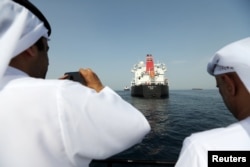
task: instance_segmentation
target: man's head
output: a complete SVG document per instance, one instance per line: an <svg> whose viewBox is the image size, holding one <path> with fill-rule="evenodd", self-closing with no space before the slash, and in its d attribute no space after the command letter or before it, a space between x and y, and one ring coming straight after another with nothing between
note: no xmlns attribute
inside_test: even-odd
<svg viewBox="0 0 250 167"><path fill-rule="evenodd" d="M250 97L250 37L242 40L232 43L224 47L215 54L211 59L207 66L207 70L209 74L215 76L217 85L224 101L229 110L233 113L236 118L241 119L245 118L248 115L250 115L250 101L249 103Z"/></svg>
<svg viewBox="0 0 250 167"><path fill-rule="evenodd" d="M41 12L32 4L27 0L1 0L0 3L0 53L2 62L0 62L0 79L9 63L13 66L28 73L31 76L44 78L44 74L42 75L37 73L45 73L43 71L47 71L48 61L47 53L48 47L47 41L50 34L51 30L50 26L48 22ZM30 69L33 69L32 71L26 71L27 69L20 68L24 62L27 62L26 66L30 66ZM44 44L44 50L38 50L38 44ZM33 70L37 70L43 67L44 69L39 72L35 72ZM22 57L22 61L18 65L17 60L21 60ZM38 59L42 62L39 64ZM32 66L37 66L37 68L31 67ZM31 62L36 63L31 65ZM47 60L47 66L45 64ZM44 57L37 57L42 56Z"/></svg>
<svg viewBox="0 0 250 167"><path fill-rule="evenodd" d="M17 68L23 71L29 75L29 76L37 78L45 78L48 68L49 63L48 54L49 47L48 44L47 39L43 37L41 37L35 44L31 46L15 57L10 61L10 66Z"/></svg>

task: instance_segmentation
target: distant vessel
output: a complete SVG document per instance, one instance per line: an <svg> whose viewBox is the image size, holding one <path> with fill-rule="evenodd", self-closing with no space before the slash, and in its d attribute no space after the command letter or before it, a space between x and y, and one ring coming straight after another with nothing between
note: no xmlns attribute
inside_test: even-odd
<svg viewBox="0 0 250 167"><path fill-rule="evenodd" d="M192 88L192 90L204 90L201 88Z"/></svg>
<svg viewBox="0 0 250 167"><path fill-rule="evenodd" d="M167 78L165 78L165 73L167 70L165 64L161 63L154 63L153 57L151 54L147 54L146 59L146 64L142 61L137 64L136 63L131 71L134 75L133 79L131 82L131 96L137 97L150 98L168 98L169 96L169 87Z"/></svg>
<svg viewBox="0 0 250 167"><path fill-rule="evenodd" d="M129 91L131 89L127 86L125 86L124 89L124 91Z"/></svg>

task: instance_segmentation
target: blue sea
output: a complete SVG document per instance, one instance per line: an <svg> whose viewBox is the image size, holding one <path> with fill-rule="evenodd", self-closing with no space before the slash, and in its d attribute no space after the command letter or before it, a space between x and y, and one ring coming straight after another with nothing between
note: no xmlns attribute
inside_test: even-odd
<svg viewBox="0 0 250 167"><path fill-rule="evenodd" d="M116 91L120 96L143 113L150 123L152 130L144 139L141 143L111 158L116 159L146 160L176 162L184 139L192 133L206 130L214 128L226 126L237 121L226 108L220 95L218 90L170 90L170 94L168 99L147 99L132 97L130 95L130 91ZM92 163L94 167L96 163Z"/></svg>

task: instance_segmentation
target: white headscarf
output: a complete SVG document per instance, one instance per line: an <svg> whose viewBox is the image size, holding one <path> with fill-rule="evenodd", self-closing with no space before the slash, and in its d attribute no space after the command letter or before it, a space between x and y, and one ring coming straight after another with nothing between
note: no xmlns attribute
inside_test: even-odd
<svg viewBox="0 0 250 167"><path fill-rule="evenodd" d="M235 72L236 72L245 86L248 90L250 93L250 37L249 37L234 42L227 45L218 51L216 53L211 59L207 65L207 69L208 73L214 76L226 73Z"/></svg>
<svg viewBox="0 0 250 167"><path fill-rule="evenodd" d="M45 27L43 22L38 19L34 14L24 7L10 0L0 0L0 79L1 79L11 59L34 44L37 40L43 36L48 39L48 31Z"/></svg>

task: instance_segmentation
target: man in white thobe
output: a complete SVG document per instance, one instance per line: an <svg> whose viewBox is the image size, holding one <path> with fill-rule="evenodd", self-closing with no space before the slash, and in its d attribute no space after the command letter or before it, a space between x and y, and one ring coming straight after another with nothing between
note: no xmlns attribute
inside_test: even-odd
<svg viewBox="0 0 250 167"><path fill-rule="evenodd" d="M228 160L223 161L226 163L218 162L218 158L213 160L208 158L208 151L231 151L235 154L232 157L237 157L237 151L250 151L250 37L237 41L227 45L221 49L213 56L208 64L207 69L208 73L215 77L217 86L226 106L229 110L239 121L227 127L213 129L193 134L184 140L182 149L175 167L208 167L208 161L213 166L249 166L249 159L247 162L248 164L244 165L244 161L240 164L240 160L236 162L231 162ZM219 157L223 159L223 155ZM224 156L228 159L231 158L229 157ZM214 157L217 157L216 153Z"/></svg>
<svg viewBox="0 0 250 167"><path fill-rule="evenodd" d="M90 69L80 69L79 71L86 81L85 85L68 80L45 80L48 64L48 38L51 32L50 24L39 10L27 0L0 0L0 108L0 167L84 167L88 166L92 159L104 159L127 149L140 142L146 134L150 131L150 127L147 121L141 112L125 101L112 90L108 87L103 85L95 73Z"/></svg>

